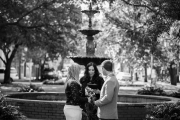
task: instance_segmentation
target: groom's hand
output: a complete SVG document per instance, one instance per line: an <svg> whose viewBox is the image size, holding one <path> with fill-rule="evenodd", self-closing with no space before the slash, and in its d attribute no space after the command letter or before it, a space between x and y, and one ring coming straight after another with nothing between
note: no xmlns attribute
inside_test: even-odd
<svg viewBox="0 0 180 120"><path fill-rule="evenodd" d="M96 105L98 108L98 106L96 101L93 101L94 105Z"/></svg>

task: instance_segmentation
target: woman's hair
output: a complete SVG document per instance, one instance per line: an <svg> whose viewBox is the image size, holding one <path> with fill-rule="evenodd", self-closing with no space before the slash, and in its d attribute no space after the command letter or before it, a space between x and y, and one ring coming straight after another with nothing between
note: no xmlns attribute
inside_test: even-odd
<svg viewBox="0 0 180 120"><path fill-rule="evenodd" d="M95 72L93 77L95 77L99 76L99 72L95 63L91 62L86 65L84 74L86 77L90 77L89 72L89 67L92 66L94 67Z"/></svg>
<svg viewBox="0 0 180 120"><path fill-rule="evenodd" d="M68 68L68 72L67 81L71 79L77 81L79 84L79 78L80 70L80 66L77 64L73 64Z"/></svg>

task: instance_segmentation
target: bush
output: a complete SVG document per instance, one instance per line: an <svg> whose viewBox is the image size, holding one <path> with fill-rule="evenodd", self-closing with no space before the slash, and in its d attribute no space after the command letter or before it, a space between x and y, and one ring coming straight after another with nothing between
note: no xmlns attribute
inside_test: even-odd
<svg viewBox="0 0 180 120"><path fill-rule="evenodd" d="M25 116L17 109L20 109L16 106L8 105L5 101L5 99L3 95L1 95L0 98L0 120L26 120L26 116Z"/></svg>
<svg viewBox="0 0 180 120"><path fill-rule="evenodd" d="M169 92L166 93L163 89L159 87L160 88L148 87L144 87L146 88L141 88L143 89L138 90L137 94L144 95L158 95L170 97L180 98L180 94L179 89L177 92L167 93Z"/></svg>
<svg viewBox="0 0 180 120"><path fill-rule="evenodd" d="M178 98L180 98L180 92L174 92L170 94L167 96Z"/></svg>
<svg viewBox="0 0 180 120"><path fill-rule="evenodd" d="M46 80L42 83L48 85L64 85L65 84L63 80L55 80L57 81L51 80Z"/></svg>
<svg viewBox="0 0 180 120"><path fill-rule="evenodd" d="M143 88L139 90L138 90L137 94L144 95L162 95L162 96L166 95L166 92L161 88L147 87L145 87Z"/></svg>
<svg viewBox="0 0 180 120"><path fill-rule="evenodd" d="M31 85L22 86L20 87L19 92L44 92L44 88L43 90L42 87L36 85L30 84Z"/></svg>
<svg viewBox="0 0 180 120"><path fill-rule="evenodd" d="M146 120L180 120L180 101L176 102L178 103L163 103L159 105L149 105L145 107L149 110L147 116L146 115Z"/></svg>

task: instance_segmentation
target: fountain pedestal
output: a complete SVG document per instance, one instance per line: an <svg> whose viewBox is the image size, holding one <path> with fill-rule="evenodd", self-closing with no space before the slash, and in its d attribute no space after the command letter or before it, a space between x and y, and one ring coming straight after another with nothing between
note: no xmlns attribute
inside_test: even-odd
<svg viewBox="0 0 180 120"><path fill-rule="evenodd" d="M95 52L96 44L93 40L93 37L91 36L87 36L88 42L87 40L86 47L86 52L87 56L95 56Z"/></svg>

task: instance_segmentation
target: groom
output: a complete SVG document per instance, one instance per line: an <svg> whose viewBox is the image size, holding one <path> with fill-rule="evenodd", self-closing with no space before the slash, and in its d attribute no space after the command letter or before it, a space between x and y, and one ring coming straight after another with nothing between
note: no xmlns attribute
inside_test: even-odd
<svg viewBox="0 0 180 120"><path fill-rule="evenodd" d="M113 72L113 65L112 61L108 60L107 60L102 63L102 71L103 75L107 77L101 89L100 95L100 99L94 102L97 107L98 105L98 110L97 114L99 118L99 120L118 120L117 103L118 98L119 84L117 79Z"/></svg>

